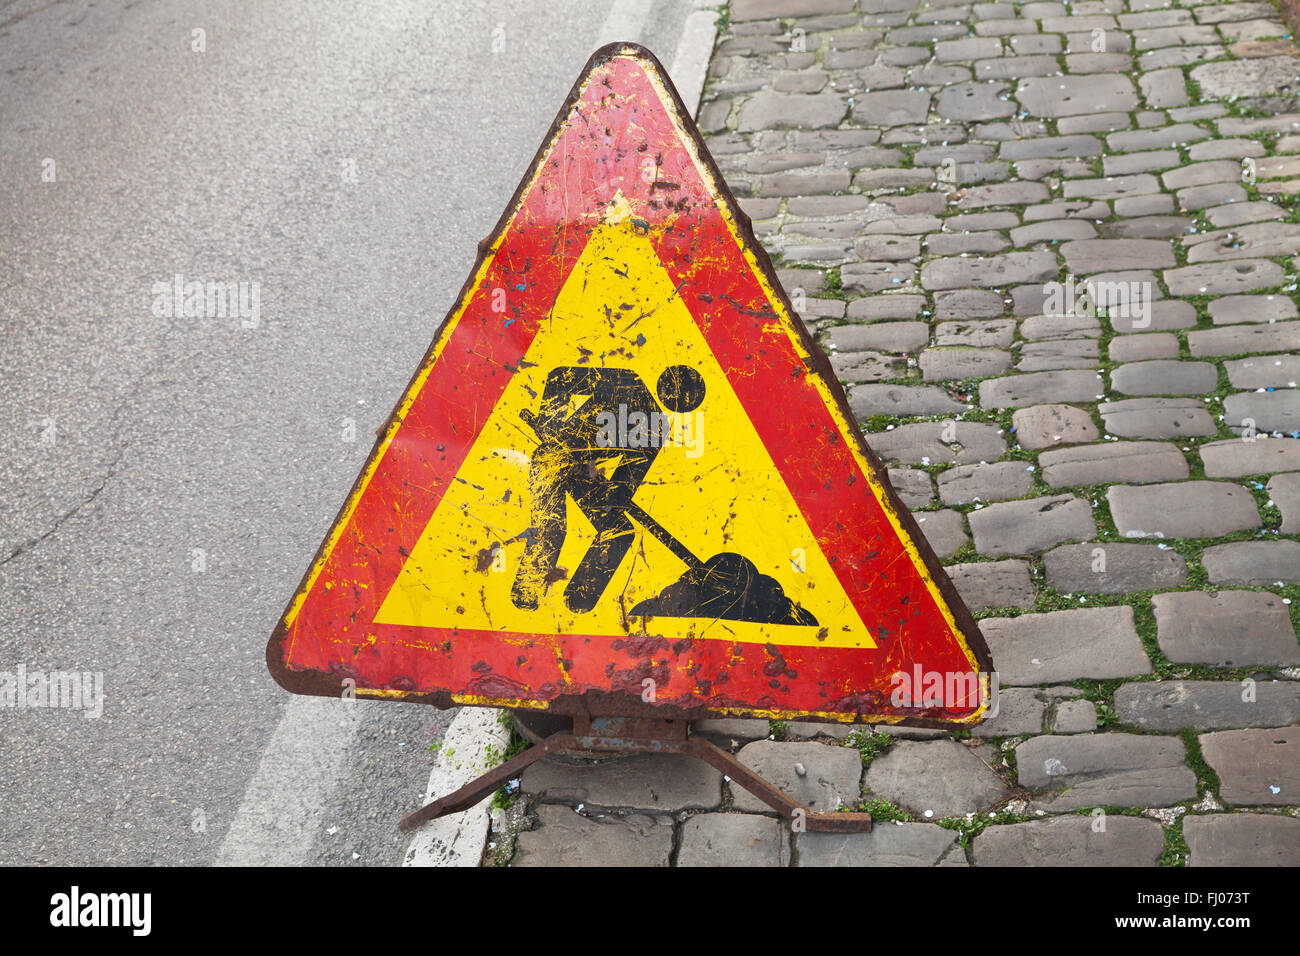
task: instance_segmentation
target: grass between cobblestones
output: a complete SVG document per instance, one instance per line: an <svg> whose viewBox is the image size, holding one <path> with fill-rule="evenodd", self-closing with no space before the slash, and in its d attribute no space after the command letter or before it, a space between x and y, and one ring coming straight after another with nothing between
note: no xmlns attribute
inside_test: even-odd
<svg viewBox="0 0 1300 956"><path fill-rule="evenodd" d="M919 362L921 352L934 346L933 330L939 320L936 292L921 288L920 267L939 257L926 252L925 236L916 236L922 252L909 261L917 269L915 278L878 293L846 288L841 262L787 259L782 252L782 229L795 218L817 221L816 216L792 217L791 195L775 196L776 214L755 224L779 269L807 271L808 281L797 283L812 297L848 304L897 292L923 296L924 305L914 319L932 325L931 341L906 355L898 374L868 380L889 385L933 385L970 407L963 415L902 416L880 413L866 415L859 421L868 438L908 424L953 420L997 426L1008 445L995 461L1022 461L1034 467L1030 489L1016 500L1028 500L1048 495L1072 495L1089 502L1097 530L1088 543L1145 543L1176 552L1186 563L1186 580L1179 586L1117 594L1060 591L1048 583L1043 554L1010 555L977 553L972 534L943 564L995 562L1011 556L1026 562L1035 594L1032 608L984 608L974 615L979 620L1080 609L1127 606L1132 609L1134 627L1151 666L1151 673L1106 679L1078 679L1067 683L1095 707L1098 733L1176 737L1183 743L1185 764L1197 777L1197 797L1154 812L1138 807L1099 806L1070 811L1074 814L1155 818L1163 828L1164 845L1159 857L1160 866L1186 866L1190 852L1182 827L1187 816L1235 810L1220 798L1221 781L1202 753L1199 731L1189 728L1159 732L1122 722L1116 708L1115 694L1123 684L1173 680L1234 682L1296 678L1297 670L1280 666L1218 667L1171 662L1160 647L1152 599L1158 593L1232 590L1263 591L1287 599L1293 627L1300 631L1300 582L1253 586L1213 584L1201 559L1206 548L1227 543L1300 538L1281 534L1282 512L1267 494L1268 474L1220 479L1207 477L1200 450L1209 443L1238 438L1223 415L1226 398L1254 390L1232 386L1227 370L1228 363L1257 353L1194 357L1189 333L1230 327L1213 323L1209 305L1226 293L1173 296L1165 280L1166 268L1149 269L1164 300L1179 299L1193 306L1196 322L1189 328L1168 330L1178 349L1172 359L1213 363L1217 373L1213 389L1197 396L1140 396L1202 399L1215 428L1212 435L1168 438L1112 438L1100 410L1105 403L1131 397L1112 392L1111 373L1126 363L1110 358L1112 345L1123 336L1105 314L1098 316L1097 358L1086 363L1102 376L1101 399L1064 402L1085 411L1102 437L1098 442L1143 440L1164 442L1179 448L1189 466L1186 481L1222 481L1247 488L1256 503L1262 526L1211 538L1127 538L1118 532L1107 495L1110 483L1053 488L1044 478L1038 451L1021 447L1017 438L1012 408L980 407L978 378L925 382ZM1300 132L1256 131L1221 136L1215 123L1223 119L1247 120L1300 111L1300 97L1268 89L1248 97L1212 99L1191 72L1208 64L1232 64L1241 59L1230 51L1229 31L1221 27L1223 54L1184 64L1152 66L1181 72L1187 107L1122 110L1130 120L1118 130L1137 130L1184 122L1209 134L1201 143L1230 138L1260 144L1264 158L1300 158L1300 152L1279 154L1276 148L1282 136ZM854 808L870 812L879 822L930 822L955 831L969 861L974 840L989 827L1021 824L1058 816L1030 810L1032 794L1018 785L1016 746L1038 734L1022 734L985 740L995 753L994 768L1010 789L992 810L963 817L926 820L876 794L865 793ZM837 195L863 195L884 201L941 190L950 193L932 233L961 234L944 228L954 216L1002 211L1022 212L1027 203L959 209L950 194L981 182L1030 182L1019 174L1022 160L1008 160L1010 175L981 173L978 162L960 164L971 179L951 184L912 184L896 188L864 189L855 180ZM767 74L769 82L782 67L780 52L733 53L727 43L745 37L790 39L801 20L784 16L772 28L749 21L733 22L731 6L722 6L714 65L726 66L732 58L749 61L744 79ZM1078 125L1078 118L1033 117L1017 101L1014 114L1001 121L946 120L971 132L956 142L994 144L993 162L1001 161L997 135L973 136L975 126L1010 126L1018 139L1034 137L1039 123L1046 138L1082 134L1061 131ZM1047 203L1062 201L1066 183L1079 178L1105 178L1105 162L1137 152L1112 148L1107 131L1091 132L1100 145L1098 155L1065 158L1077 166L1048 167L1033 180L1047 186ZM1176 164L1152 168L1159 193L1175 200L1168 215L1187 217L1189 236L1232 231L1243 227L1216 228L1210 220L1210 208L1179 209L1176 189L1165 186L1164 174L1192 164L1192 140L1175 144ZM931 499L912 510L918 512L955 511L965 517L998 502L944 503L936 492L939 477L953 466L947 462L897 463L924 472L930 481ZM1282 215L1272 222L1300 225L1300 196L1274 192L1278 187L1261 181L1240 183L1248 202L1271 201ZM857 749L864 769L901 741L888 734L857 727L840 745ZM703 103L721 96L734 99L724 128L710 131L717 136L737 136L741 105L751 89L721 93L728 72L711 70ZM991 289L1008 303L1003 313L989 318L1014 317L1016 322L1008 352L1013 366L997 377L1017 374L1015 364L1031 341L1022 334L1025 315L1012 313L1012 285ZM1282 267L1284 279L1274 286L1248 290L1250 294L1295 298L1298 278L1292 256L1254 256ZM832 38L860 27L823 26L814 30L809 23L807 49L815 54L812 69L825 68ZM916 154L937 144L924 142L887 142L883 134L876 145L898 151L899 159L888 168L915 170L929 167ZM986 230L1007 241L1005 252L1044 249L1060 255L1056 281L1070 279L1058 239L1015 246L1006 227ZM1130 43L1127 71L1117 71L1136 79L1144 72L1143 63L1165 60L1162 46L1148 52ZM1114 211L1113 200L1105 200L1107 215L1091 220L1101 238L1109 237L1105 227L1133 220ZM859 324L845 314L815 322L817 338L825 342L827 330ZM1191 246L1171 235L1168 242L1177 269L1188 266ZM1217 106L1223 112L1176 121L1169 114L1170 109ZM906 45L924 49L930 66L936 65L937 41L909 39ZM788 740L789 722L771 721L768 736L775 741ZM1053 56L1061 76L1072 75L1063 42ZM847 109L839 129L870 128ZM927 9L918 0L903 30L925 21L916 15ZM1295 813L1294 808L1251 807L1251 813ZM747 187L758 183L758 176L735 166ZM884 36L876 48L888 50L890 27L875 26ZM737 189L738 196L759 199L757 187ZM1004 80L1011 96L1017 95L1018 79ZM758 137L770 131L748 133L753 151ZM971 736L964 731L947 735L959 741ZM502 797L502 806L517 808L518 802ZM967 19L973 32L978 17L973 11ZM841 383L848 392L859 382L846 380ZM827 217L829 222L855 218L847 215ZM1009 53L1011 34L1000 40ZM1047 716L1050 720L1056 704L1048 702ZM1180 3L1169 10L1190 10ZM1131 35L1136 28L1117 31Z"/></svg>

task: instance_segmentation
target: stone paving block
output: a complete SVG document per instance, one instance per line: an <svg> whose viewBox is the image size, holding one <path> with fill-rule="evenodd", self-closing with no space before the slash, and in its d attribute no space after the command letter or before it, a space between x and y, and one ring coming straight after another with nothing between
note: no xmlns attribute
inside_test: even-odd
<svg viewBox="0 0 1300 956"><path fill-rule="evenodd" d="M1018 498L1028 493L1033 485L1033 468L1022 461L1009 461L955 466L940 474L938 478L939 497L946 504L952 505L978 501L997 501Z"/></svg>
<svg viewBox="0 0 1300 956"><path fill-rule="evenodd" d="M1300 73L1300 59L1291 55L1205 64L1190 70L1190 78L1200 86L1204 97L1208 99L1226 99L1235 97L1256 95L1262 91L1282 93L1299 91L1296 78Z"/></svg>
<svg viewBox="0 0 1300 956"><path fill-rule="evenodd" d="M1029 575L1027 561L1007 560L962 563L949 566L946 571L962 599L974 614L982 610L1009 607L1029 609L1035 605L1036 591Z"/></svg>
<svg viewBox="0 0 1300 956"><path fill-rule="evenodd" d="M1205 210L1203 216L1215 227L1227 227L1265 220L1283 219L1284 214L1280 208L1273 203L1264 201L1241 202L1212 207Z"/></svg>
<svg viewBox="0 0 1300 956"><path fill-rule="evenodd" d="M972 319L968 320L940 322L935 329L935 345L940 346L990 347L1006 348L1011 345L1016 327L1015 319L997 319L985 320Z"/></svg>
<svg viewBox="0 0 1300 956"><path fill-rule="evenodd" d="M790 865L789 835L781 821L767 817L737 813L706 813L690 817L683 825L677 865L684 867L778 867Z"/></svg>
<svg viewBox="0 0 1300 956"><path fill-rule="evenodd" d="M584 816L567 807L543 805L537 808L540 828L519 833L511 866L669 867L673 843L673 827L671 816L638 814L596 817Z"/></svg>
<svg viewBox="0 0 1300 956"><path fill-rule="evenodd" d="M1285 277L1283 269L1275 263L1265 260L1251 260L1247 259L1226 263L1207 263L1166 270L1163 275L1171 296L1220 295L1239 293L1281 285ZM1209 334L1223 330L1206 330L1203 334ZM1193 349L1193 355L1205 354Z"/></svg>
<svg viewBox="0 0 1300 956"><path fill-rule="evenodd" d="M1016 112L1016 105L1009 101L1007 94L1011 87L1009 83L985 82L960 83L947 87L938 93L935 104L935 112L944 119L962 121L988 120L1010 116Z"/></svg>
<svg viewBox="0 0 1300 956"><path fill-rule="evenodd" d="M979 392L982 408L1013 408L1053 401L1067 403L1096 401L1104 392L1104 385L1099 373L1087 370L1061 370L1015 375L981 382Z"/></svg>
<svg viewBox="0 0 1300 956"><path fill-rule="evenodd" d="M1300 389L1278 389L1273 391L1259 391L1235 394L1227 397L1223 402L1224 420L1228 427L1249 437L1259 432L1279 432L1290 434L1300 430Z"/></svg>
<svg viewBox="0 0 1300 956"><path fill-rule="evenodd" d="M805 70L778 76L773 83L773 89L778 92L807 93L816 93L822 91L828 81L828 75L822 70Z"/></svg>
<svg viewBox="0 0 1300 956"><path fill-rule="evenodd" d="M1099 349L1097 342L1085 341L1046 341L1029 343L1021 349L1021 359L1014 365L1018 371L1033 372L1065 369L1094 368L1097 364Z"/></svg>
<svg viewBox="0 0 1300 956"><path fill-rule="evenodd" d="M1184 216L1162 216L1150 215L1102 225L1102 234L1108 238L1169 238L1189 235L1193 227L1191 218Z"/></svg>
<svg viewBox="0 0 1300 956"><path fill-rule="evenodd" d="M916 238L901 236L876 235L860 238L854 245L855 253L862 259L879 261L908 259L920 254L920 242Z"/></svg>
<svg viewBox="0 0 1300 956"><path fill-rule="evenodd" d="M901 356L885 353L864 351L847 353L832 353L829 357L832 368L838 378L851 383L858 382L874 382L899 377L905 373L907 360Z"/></svg>
<svg viewBox="0 0 1300 956"><path fill-rule="evenodd" d="M1102 144L1096 137L1088 135L1032 138L1008 141L1000 144L998 154L1002 159L1017 160L1047 158L1078 158L1099 155L1102 151ZM1054 58L1048 57L1046 59L1054 61Z"/></svg>
<svg viewBox="0 0 1300 956"><path fill-rule="evenodd" d="M1138 106L1138 97L1131 80L1126 76L1058 76L1054 77L1031 77L1020 80L1015 95L1023 110L1032 116L1051 118L1091 113L1108 110L1123 111L1132 110Z"/></svg>
<svg viewBox="0 0 1300 956"><path fill-rule="evenodd" d="M1105 176L1114 176L1156 171L1175 167L1182 161L1177 150L1166 149L1162 150L1152 150L1104 156L1102 169Z"/></svg>
<svg viewBox="0 0 1300 956"><path fill-rule="evenodd" d="M733 0L731 7L731 19L738 22L769 19L779 17L802 17L823 14L845 13L854 9L854 0Z"/></svg>
<svg viewBox="0 0 1300 956"><path fill-rule="evenodd" d="M1057 130L1059 135L1067 136L1083 134L1107 133L1130 129L1133 125L1130 114L1122 112L1108 112L1102 113L1064 117L1057 120Z"/></svg>
<svg viewBox="0 0 1300 956"><path fill-rule="evenodd" d="M1098 406L1107 433L1126 438L1149 438L1154 439L1214 435L1218 430L1202 402L1196 399L1158 398L1137 398L1103 403Z"/></svg>
<svg viewBox="0 0 1300 956"><path fill-rule="evenodd" d="M1231 230L1208 233L1197 237L1198 241L1190 244L1187 259L1188 264L1255 258L1288 256L1300 252L1300 225L1278 222L1257 222L1238 227Z"/></svg>
<svg viewBox="0 0 1300 956"><path fill-rule="evenodd" d="M1009 41L1013 50L1018 54L1050 54L1054 55L1061 52L1063 48L1060 36L1051 35L1026 35L1011 37Z"/></svg>
<svg viewBox="0 0 1300 956"><path fill-rule="evenodd" d="M1099 352L1098 343L1091 341L1045 341L1028 343L1021 349L1021 359L1014 365L1018 371L1033 372L1065 369L1096 368Z"/></svg>
<svg viewBox="0 0 1300 956"><path fill-rule="evenodd" d="M1214 391L1218 382L1218 368L1209 362L1172 361L1156 360L1121 365L1111 371L1111 387L1120 394L1148 396L1161 395L1202 395Z"/></svg>
<svg viewBox="0 0 1300 956"><path fill-rule="evenodd" d="M930 168L887 168L885 169L863 169L853 176L853 184L864 191L871 191L896 188L924 187L935 181L935 172Z"/></svg>
<svg viewBox="0 0 1300 956"><path fill-rule="evenodd" d="M1023 742L1016 750L1017 779L1021 786L1049 791L1033 802L1045 810L1060 812L1096 806L1163 807L1197 797L1197 776L1185 764L1185 749L1181 739L1112 732L1075 735L1045 735Z"/></svg>
<svg viewBox="0 0 1300 956"><path fill-rule="evenodd" d="M972 186L962 189L955 207L960 210L977 209L1008 205L1022 205L1046 200L1049 194L1045 185L1035 182L1015 181ZM1009 258L1009 270L1016 270L1005 281L1031 281L1018 278L1022 271L1028 269L1036 271L1044 261L1040 255L1027 259L1028 254L1020 254Z"/></svg>
<svg viewBox="0 0 1300 956"><path fill-rule="evenodd" d="M521 780L521 790L536 795L545 803L579 803L600 807L622 807L669 812L691 809L713 809L721 803L721 775L710 766L694 758L682 755L645 754L612 759L589 765L564 764L542 759L525 770Z"/></svg>
<svg viewBox="0 0 1300 956"><path fill-rule="evenodd" d="M1043 723L1046 703L1038 699L1034 690L1026 688L1000 688L998 692L998 710L996 715L972 729L972 736L978 738L1004 737L1025 734L1040 734L1043 730Z"/></svg>
<svg viewBox="0 0 1300 956"><path fill-rule="evenodd" d="M1012 355L1006 351L988 348L955 348L932 348L924 350L920 355L918 361L922 371L923 380L928 382L953 381L996 375L1009 370Z"/></svg>
<svg viewBox="0 0 1300 956"><path fill-rule="evenodd" d="M1276 9L1272 4L1263 2L1235 2L1218 6L1206 4L1197 6L1195 12L1198 23L1207 24L1220 23L1259 18L1268 18L1276 15Z"/></svg>
<svg viewBox="0 0 1300 956"><path fill-rule="evenodd" d="M1113 338L1108 345L1108 356L1112 362L1132 362L1153 359L1167 359L1177 357L1180 347L1177 338L1169 333L1152 333L1148 334L1124 335Z"/></svg>
<svg viewBox="0 0 1300 956"><path fill-rule="evenodd" d="M1065 181L1063 192L1066 198L1121 199L1148 195L1161 192L1159 182L1152 174L1136 174L1127 176L1111 176L1102 178L1078 179ZM1161 212L1169 210L1161 208L1129 214L1146 215L1152 212Z"/></svg>
<svg viewBox="0 0 1300 956"><path fill-rule="evenodd" d="M1191 473L1185 457L1177 446L1164 442L1124 441L1047 450L1038 457L1044 481L1053 488L1060 488L1116 482L1143 484L1183 480Z"/></svg>
<svg viewBox="0 0 1300 956"><path fill-rule="evenodd" d="M1207 481L1185 481L1185 482L1139 486L1115 485L1108 489L1107 497L1117 532L1126 537L1206 538L1223 536L1232 532L1261 526L1261 521L1255 499L1245 488L1231 483Z"/></svg>
<svg viewBox="0 0 1300 956"><path fill-rule="evenodd" d="M691 734L705 736L721 746L729 746L732 741L747 742L768 737L770 730L770 722L765 719L731 718L715 718L696 721L691 723Z"/></svg>
<svg viewBox="0 0 1300 956"><path fill-rule="evenodd" d="M1113 594L1178 587L1187 581L1186 561L1173 549L1162 550L1156 545L1103 542L1061 545L1043 555L1048 585L1063 593L1079 592Z"/></svg>
<svg viewBox="0 0 1300 956"><path fill-rule="evenodd" d="M1097 729L1096 707L1091 701L1080 699L1062 701L1057 707L1052 733L1059 735L1064 734L1091 733Z"/></svg>
<svg viewBox="0 0 1300 956"><path fill-rule="evenodd" d="M1300 663L1300 649L1287 607L1280 596L1264 591L1224 591L1219 592L1187 591L1154 595L1152 600L1157 626L1157 639L1161 649L1171 661L1225 667L1240 667L1256 665L1288 665Z"/></svg>
<svg viewBox="0 0 1300 956"><path fill-rule="evenodd" d="M1219 795L1227 804L1241 806L1288 806L1300 803L1300 726L1272 729L1253 729L1218 731L1200 735L1199 739L1204 759L1220 778Z"/></svg>
<svg viewBox="0 0 1300 956"><path fill-rule="evenodd" d="M1096 229L1092 224L1082 220L1061 219L1036 222L1011 230L1010 234L1012 245L1019 247L1041 242L1091 239L1096 237Z"/></svg>
<svg viewBox="0 0 1300 956"><path fill-rule="evenodd" d="M1160 177L1166 189L1175 190L1214 183L1239 181L1242 171L1242 166L1239 160L1218 160L1187 164L1165 173Z"/></svg>
<svg viewBox="0 0 1300 956"><path fill-rule="evenodd" d="M1085 239L1063 243L1060 248L1068 269L1076 275L1082 275L1121 269L1145 268L1167 268L1175 265L1173 250L1168 241L1153 239Z"/></svg>
<svg viewBox="0 0 1300 956"><path fill-rule="evenodd" d="M1000 39L992 37L969 37L960 39L941 41L935 44L935 58L941 62L967 61L989 57L999 57L1002 53L1002 43Z"/></svg>
<svg viewBox="0 0 1300 956"><path fill-rule="evenodd" d="M837 740L846 740L853 732L854 726L845 724L810 721L792 721L787 725L786 736L787 740L809 740L821 737L828 737Z"/></svg>
<svg viewBox="0 0 1300 956"><path fill-rule="evenodd" d="M945 559L966 547L969 542L961 513L950 510L940 510L915 514L914 516L927 542L941 559Z"/></svg>
<svg viewBox="0 0 1300 956"><path fill-rule="evenodd" d="M978 255L1001 252L1011 244L999 234L992 232L966 232L958 234L938 234L927 237L926 248L929 255L944 256L967 254Z"/></svg>
<svg viewBox="0 0 1300 956"><path fill-rule="evenodd" d="M841 268L841 281L846 290L865 293L875 293L910 284L915 275L915 265L903 262L864 262L862 263L848 263Z"/></svg>
<svg viewBox="0 0 1300 956"><path fill-rule="evenodd" d="M1225 325L1245 323L1264 323L1296 318L1298 313L1296 305L1292 300L1280 295L1238 295L1223 297L1210 302L1208 308L1213 322L1217 325Z"/></svg>
<svg viewBox="0 0 1300 956"><path fill-rule="evenodd" d="M1194 330L1188 333L1188 343L1192 355L1199 357L1293 350L1300 348L1300 322L1281 322L1276 324L1233 326L1218 328Z"/></svg>
<svg viewBox="0 0 1300 956"><path fill-rule="evenodd" d="M1015 227L1020 221L1016 213L1007 211L982 212L963 213L946 218L943 223L944 232L988 230L1000 230Z"/></svg>
<svg viewBox="0 0 1300 956"><path fill-rule="evenodd" d="M810 94L794 94L760 92L751 97L741 108L738 130L742 132L771 129L834 127L840 123L848 109L846 98L834 92Z"/></svg>
<svg viewBox="0 0 1300 956"><path fill-rule="evenodd" d="M1182 831L1189 850L1188 867L1300 866L1300 819L1273 814L1257 813L1233 813L1226 814L1190 815L1184 821Z"/></svg>
<svg viewBox="0 0 1300 956"><path fill-rule="evenodd" d="M1020 332L1023 337L1030 340L1098 338L1101 330L1100 322L1092 316L1046 314L1027 318L1020 324Z"/></svg>
<svg viewBox="0 0 1300 956"><path fill-rule="evenodd" d="M1154 215L1172 212L1175 208L1173 197L1163 194L1151 194L1153 195L1123 196L1114 199L1114 211L1116 215L1126 217L1150 217Z"/></svg>
<svg viewBox="0 0 1300 956"><path fill-rule="evenodd" d="M1281 513L1282 520L1279 530L1284 534L1293 534L1300 533L1300 474L1293 473L1274 476L1266 485L1266 491Z"/></svg>
<svg viewBox="0 0 1300 956"><path fill-rule="evenodd" d="M1106 73L1126 72L1131 70L1132 62L1131 56L1125 53L1073 53L1066 56L1066 70L1071 74ZM1145 94L1145 87L1139 83Z"/></svg>
<svg viewBox="0 0 1300 956"><path fill-rule="evenodd" d="M891 484L906 507L913 509L929 504L934 500L934 493L929 474L922 469L898 468L889 468L887 472Z"/></svg>
<svg viewBox="0 0 1300 956"><path fill-rule="evenodd" d="M1013 414L1014 436L1021 446L1027 449L1049 448L1059 445L1093 442L1099 438L1100 434L1090 416L1085 410L1068 405L1058 404L1042 404L1018 409Z"/></svg>
<svg viewBox="0 0 1300 956"><path fill-rule="evenodd" d="M939 292L934 295L935 315L938 319L998 316L1004 311L1002 297L995 292L977 289L960 289Z"/></svg>
<svg viewBox="0 0 1300 956"><path fill-rule="evenodd" d="M814 742L781 742L761 740L746 745L738 754L740 761L813 812L829 811L856 803L859 799L862 770L862 757L855 748L832 746ZM740 811L754 813L771 812L769 807L743 788L733 784L734 807ZM805 773L798 773L800 765Z"/></svg>
<svg viewBox="0 0 1300 956"><path fill-rule="evenodd" d="M1022 823L988 827L972 843L975 866L997 867L1030 866L1080 867L1085 866L1104 866L1155 867L1164 849L1164 830L1155 820L1112 815L1105 819L1105 830L1094 828L1094 817L1072 815Z"/></svg>
<svg viewBox="0 0 1300 956"><path fill-rule="evenodd" d="M758 194L764 197L820 194L841 192L849 187L852 177L847 169L817 168L815 169L798 169L761 177L758 186ZM806 256L810 259L829 258L820 256Z"/></svg>
<svg viewBox="0 0 1300 956"><path fill-rule="evenodd" d="M1202 209L1227 203L1246 202L1248 195L1243 187L1235 183L1218 183L1186 188L1178 191L1175 195L1176 204L1181 211Z"/></svg>
<svg viewBox="0 0 1300 956"><path fill-rule="evenodd" d="M1300 542L1288 540L1236 542L1208 547L1202 554L1202 560L1211 582L1218 584L1232 584L1254 586L1266 586L1281 582L1300 582Z"/></svg>
<svg viewBox="0 0 1300 956"><path fill-rule="evenodd" d="M942 290L970 287L999 287L1020 283L1042 282L1054 277L1059 271L1055 256L1048 251L1011 253L983 258L969 258L951 257L934 259L924 264L921 270L921 284L925 289Z"/></svg>
<svg viewBox="0 0 1300 956"><path fill-rule="evenodd" d="M868 440L869 445L881 459L906 464L937 464L947 462L963 464L996 459L1005 452L1006 442L996 426L962 421L946 422L939 421L901 425L891 431L873 433Z"/></svg>
<svg viewBox="0 0 1300 956"><path fill-rule="evenodd" d="M864 785L867 790L895 804L924 815L928 810L935 819L959 816L988 809L1003 798L1007 789L1002 781L987 765L988 755L983 758L969 747L949 739L926 741L902 741L895 743L884 753L874 758L867 769Z"/></svg>
<svg viewBox="0 0 1300 956"><path fill-rule="evenodd" d="M927 92L907 90L886 90L859 94L856 98L852 116L856 122L878 127L890 127L913 123L924 124L930 108L931 94Z"/></svg>
<svg viewBox="0 0 1300 956"><path fill-rule="evenodd" d="M1184 105L1189 101L1182 71L1177 69L1164 69L1146 73L1139 78L1139 86L1148 106L1154 108L1164 108Z"/></svg>
<svg viewBox="0 0 1300 956"><path fill-rule="evenodd" d="M1150 673L1151 666L1135 629L1131 606L1118 606L1059 611L1042 614L1024 614L1014 618L985 618L980 623L1003 685L1031 685L1066 682L1084 678L1104 679Z"/></svg>
<svg viewBox="0 0 1300 956"><path fill-rule="evenodd" d="M1184 728L1211 730L1284 726L1300 722L1300 682L1262 679L1248 683L1233 680L1217 681L1161 681L1129 683L1120 686L1115 692L1115 708L1121 722L1147 730L1173 733Z"/></svg>
<svg viewBox="0 0 1300 956"><path fill-rule="evenodd" d="M951 854L960 855L957 832L933 824L880 822L869 833L845 834L804 832L796 835L797 866L861 867L866 866L936 866Z"/></svg>
<svg viewBox="0 0 1300 956"><path fill-rule="evenodd" d="M849 319L869 321L915 318L926 305L924 296L905 294L888 294L856 299L849 303L847 314Z"/></svg>
<svg viewBox="0 0 1300 956"><path fill-rule="evenodd" d="M923 322L895 321L863 325L859 324L836 326L829 330L826 338L834 350L845 351L874 350L892 352L909 352L927 343L930 337L928 326Z"/></svg>
<svg viewBox="0 0 1300 956"><path fill-rule="evenodd" d="M1119 131L1106 136L1106 143L1111 151L1120 152L1147 151L1156 149L1175 148L1211 137L1211 132L1190 123L1181 123L1175 125L1149 130Z"/></svg>
<svg viewBox="0 0 1300 956"><path fill-rule="evenodd" d="M1091 507L1087 502L1072 495L1057 495L995 504L970 512L968 516L977 552L989 555L1026 555L1038 553L1063 542L1088 539L1097 533Z"/></svg>
<svg viewBox="0 0 1300 956"><path fill-rule="evenodd" d="M1100 201L1076 200L1060 200L1028 207L1023 210L1024 222L1033 222L1061 218L1084 219L1095 219L1108 217L1110 213L1110 205Z"/></svg>
<svg viewBox="0 0 1300 956"><path fill-rule="evenodd" d="M1300 471L1300 441L1290 438L1274 439L1257 435L1254 441L1231 439L1207 443L1198 448L1207 477L1215 478L1234 477L1292 471Z"/></svg>

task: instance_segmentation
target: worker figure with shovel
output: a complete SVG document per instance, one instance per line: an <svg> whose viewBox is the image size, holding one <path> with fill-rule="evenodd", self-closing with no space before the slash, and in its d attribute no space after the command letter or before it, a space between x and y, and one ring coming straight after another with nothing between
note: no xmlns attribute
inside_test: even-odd
<svg viewBox="0 0 1300 956"><path fill-rule="evenodd" d="M521 609L536 609L543 590L556 580L556 566L566 534L566 497L571 497L595 528L596 536L565 588L565 602L572 612L592 611L633 542L635 530L629 515L644 526L652 519L632 500L663 445L671 443L671 421L638 375L628 368L558 367L548 374L539 412L524 411L520 415L541 440L531 459L532 528L529 542L512 589L512 602ZM704 381L695 369L680 364L664 370L655 386L663 406L677 414L694 411L704 399Z"/></svg>
<svg viewBox="0 0 1300 956"><path fill-rule="evenodd" d="M735 552L722 552L703 562L633 500L662 446L671 443L670 421L638 375L632 370L576 366L555 368L548 376L538 413L525 409L520 415L541 440L531 461L532 526L527 547L512 589L512 602L520 609L535 610L545 589L565 576L556 567L567 531L566 497L571 497L595 527L596 536L565 588L565 603L573 612L586 613L595 607L634 540L635 523L648 531L688 567L684 574L655 597L641 601L627 613L642 617L694 617L816 627L816 617L786 596L778 581L760 572L751 560ZM705 387L701 374L687 365L668 367L657 379L656 391L663 406L678 415L694 411L704 399Z"/></svg>

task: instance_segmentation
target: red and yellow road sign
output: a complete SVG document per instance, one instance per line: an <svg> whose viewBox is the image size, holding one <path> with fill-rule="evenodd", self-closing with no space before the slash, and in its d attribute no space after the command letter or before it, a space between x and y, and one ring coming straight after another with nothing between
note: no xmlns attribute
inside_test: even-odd
<svg viewBox="0 0 1300 956"><path fill-rule="evenodd" d="M271 672L290 691L337 696L346 681L362 696L634 716L746 715L908 723L978 721L988 697L972 690L992 669L980 632L863 439L825 358L804 329L658 62L639 46L615 44L593 56L402 399L267 648ZM899 696L924 675L960 689L954 694Z"/></svg>

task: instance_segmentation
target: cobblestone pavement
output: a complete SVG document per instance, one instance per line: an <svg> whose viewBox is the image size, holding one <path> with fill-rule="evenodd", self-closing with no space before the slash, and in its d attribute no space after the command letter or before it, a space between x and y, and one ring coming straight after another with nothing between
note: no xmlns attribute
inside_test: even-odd
<svg viewBox="0 0 1300 956"><path fill-rule="evenodd" d="M1300 324L1294 299L1300 242L1300 56L1272 3L1153 0L965 4L943 0L733 0L717 46L699 119L710 148L778 266L787 292L828 353L894 483L981 624L1003 684L1000 715L968 734L724 720L695 726L815 809L865 805L879 820L871 835L795 833L701 762L638 757L592 767L538 763L522 777L523 794L499 829L496 857L516 864L801 865L1231 865L1300 863L1300 389ZM509 817L524 824L510 856Z"/></svg>

